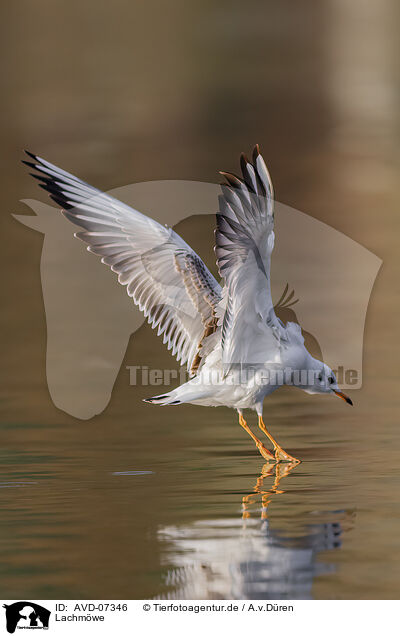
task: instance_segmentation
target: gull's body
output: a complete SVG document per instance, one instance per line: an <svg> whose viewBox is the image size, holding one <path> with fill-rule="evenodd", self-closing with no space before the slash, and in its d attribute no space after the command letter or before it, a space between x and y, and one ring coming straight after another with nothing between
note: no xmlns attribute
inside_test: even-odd
<svg viewBox="0 0 400 636"><path fill-rule="evenodd" d="M257 146L254 150L252 163L241 155L242 179L225 172L226 183L219 198L215 249L219 271L224 284L220 285L211 274L201 259L174 230L155 221L40 158L28 153L35 161L26 163L37 171L34 175L55 202L61 206L66 217L83 229L75 235L88 244L88 250L101 256L102 262L110 266L135 302L181 364L185 364L192 378L171 392L145 400L162 406L189 403L207 406L226 406L238 410L240 423L252 437L262 455L267 459L274 457L252 432L243 419L243 409L253 409L258 413L260 427L273 443L276 461L294 460L279 446L266 429L262 416L264 398L283 384L292 384L294 375L306 372L298 386L308 393L335 393L351 403L338 389L335 376L328 366L312 357L305 347L300 326L296 323L283 324L276 316L270 290L270 261L274 243L273 189L268 171ZM271 377L280 377L280 382L271 381Z"/></svg>

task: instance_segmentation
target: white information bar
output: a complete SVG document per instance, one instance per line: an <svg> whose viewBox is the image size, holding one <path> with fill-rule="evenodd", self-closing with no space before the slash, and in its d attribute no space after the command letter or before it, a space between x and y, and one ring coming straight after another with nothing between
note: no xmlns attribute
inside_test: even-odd
<svg viewBox="0 0 400 636"><path fill-rule="evenodd" d="M131 600L99 600L95 601L69 600L59 600L11 601L1 601L3 615L0 619L1 633L13 633L20 636L35 632L35 636L55 634L102 634L113 635L138 634L142 635L171 634L178 636L212 635L226 629L234 634L263 629L274 630L296 630L297 634L311 636L363 633L363 636L381 632L383 619L389 631L397 625L400 601L309 601L297 600L293 601L237 600L233 601L211 600L207 601Z"/></svg>

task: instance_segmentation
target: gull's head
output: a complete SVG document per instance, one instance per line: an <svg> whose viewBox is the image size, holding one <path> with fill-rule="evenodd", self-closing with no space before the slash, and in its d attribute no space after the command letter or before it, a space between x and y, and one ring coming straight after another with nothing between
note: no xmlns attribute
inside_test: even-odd
<svg viewBox="0 0 400 636"><path fill-rule="evenodd" d="M335 395L339 397L349 404L353 405L352 400L343 392L339 389L335 374L329 366L322 362L313 358L312 359L312 371L309 375L309 385L304 389L307 393L314 394L326 394Z"/></svg>

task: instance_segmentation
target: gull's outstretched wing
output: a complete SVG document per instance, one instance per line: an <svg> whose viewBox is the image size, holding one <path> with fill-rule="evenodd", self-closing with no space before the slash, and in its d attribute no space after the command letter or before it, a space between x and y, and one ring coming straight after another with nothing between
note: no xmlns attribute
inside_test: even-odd
<svg viewBox="0 0 400 636"><path fill-rule="evenodd" d="M216 329L215 309L221 297L221 288L200 258L174 230L155 221L109 195L102 192L37 156L27 153L33 160L23 162L36 171L32 174L55 202L62 207L63 213L69 220L84 229L74 235L88 244L88 250L101 256L101 260L118 274L118 281L127 287L127 293L139 307L153 328L157 328L168 348L181 364L187 363L188 370L195 374L200 362L202 339Z"/></svg>
<svg viewBox="0 0 400 636"><path fill-rule="evenodd" d="M248 365L280 361L281 342L286 336L285 328L275 315L270 288L270 259L274 244L273 188L267 168L257 146L253 152L252 163L242 154L241 159L242 179L225 172L220 172L226 179L227 183L222 185L222 194L219 198L219 213L217 217L216 242L215 250L220 274L225 280L225 287L223 292L225 308L222 329L222 360L225 370L229 371L234 365Z"/></svg>

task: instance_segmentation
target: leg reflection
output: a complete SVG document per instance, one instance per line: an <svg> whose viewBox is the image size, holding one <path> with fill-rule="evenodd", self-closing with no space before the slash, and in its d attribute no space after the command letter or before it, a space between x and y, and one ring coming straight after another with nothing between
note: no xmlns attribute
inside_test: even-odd
<svg viewBox="0 0 400 636"><path fill-rule="evenodd" d="M261 519L268 519L268 507L274 495L282 494L286 491L279 489L281 480L291 473L300 463L296 461L287 464L277 463L272 465L267 463L263 467L260 476L258 477L252 493L242 497L242 519L250 518L251 514L250 510L250 506L256 503L257 499L261 496ZM274 481L271 487L267 490L263 480L274 475Z"/></svg>

